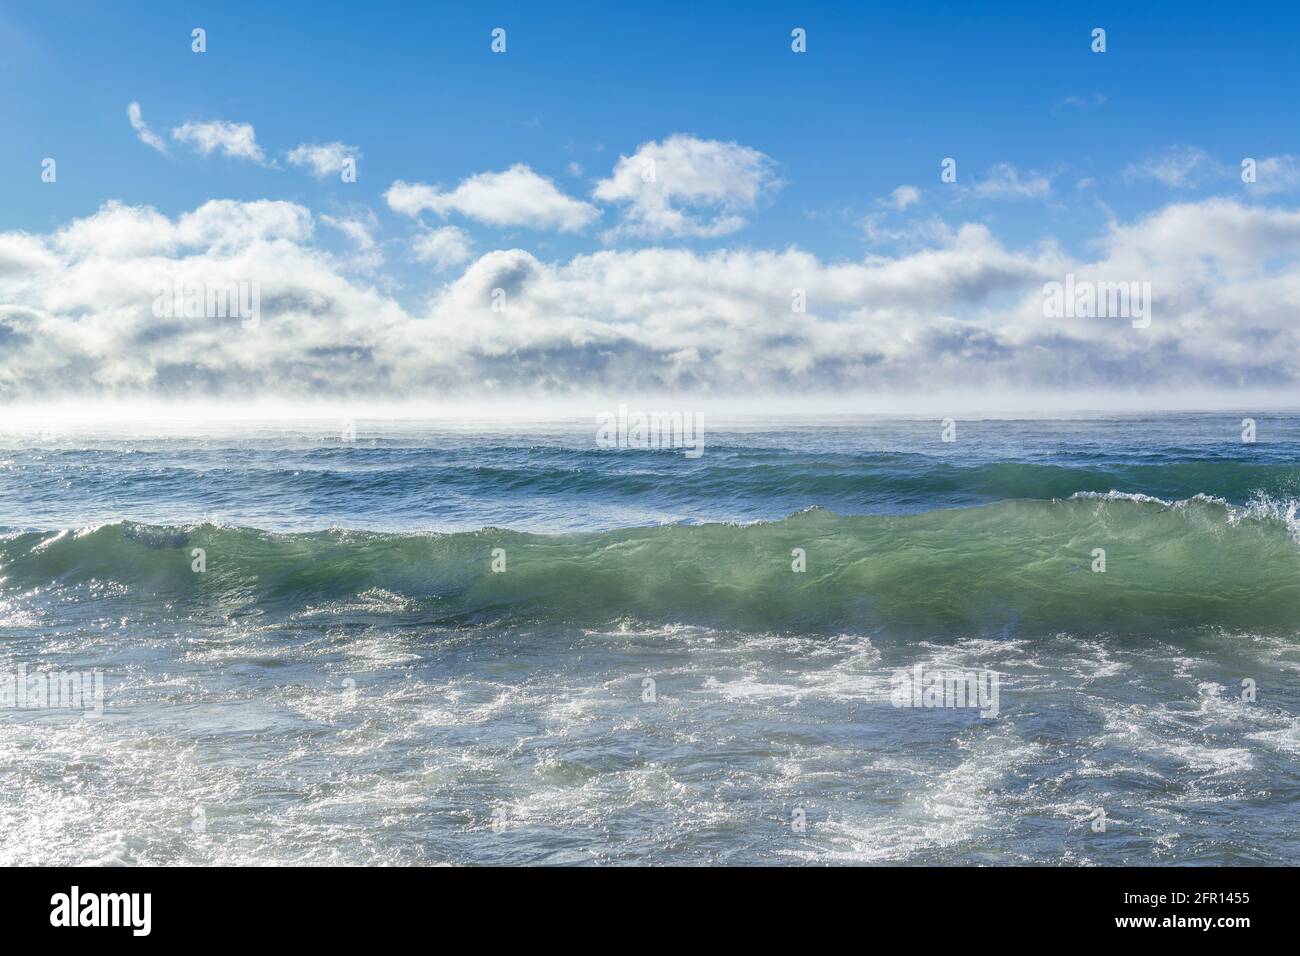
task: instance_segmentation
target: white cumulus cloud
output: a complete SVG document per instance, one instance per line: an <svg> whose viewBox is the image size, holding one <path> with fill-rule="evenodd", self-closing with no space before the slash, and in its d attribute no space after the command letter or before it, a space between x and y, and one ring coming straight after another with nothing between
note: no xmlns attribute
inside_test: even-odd
<svg viewBox="0 0 1300 956"><path fill-rule="evenodd" d="M992 166L986 176L975 181L969 190L972 195L980 199L1013 200L1044 199L1051 193L1051 177L1040 173L1032 172L1023 173L1010 163L999 163Z"/></svg>
<svg viewBox="0 0 1300 956"><path fill-rule="evenodd" d="M888 199L882 200L883 204L895 210L901 211L920 201L921 193L919 188L909 185L901 185L892 191Z"/></svg>
<svg viewBox="0 0 1300 956"><path fill-rule="evenodd" d="M759 151L733 142L706 140L677 133L661 141L643 143L631 156L621 156L609 178L598 181L592 196L601 201L621 204L625 211L624 220L608 236L628 235L649 237L680 236L715 237L733 233L744 227L761 197L779 187L772 160Z"/></svg>
<svg viewBox="0 0 1300 956"><path fill-rule="evenodd" d="M601 214L594 206L566 195L549 179L538 174L525 164L517 164L504 171L479 173L464 180L454 189L446 191L430 185L396 181L384 195L388 204L395 212L414 217L427 210L447 219L453 213L494 226L503 227L521 226L537 229L554 229L564 232L579 231Z"/></svg>
<svg viewBox="0 0 1300 956"><path fill-rule="evenodd" d="M358 148L338 142L325 144L301 144L286 155L289 164L308 168L313 176L322 179L332 175L338 175L343 171L346 161L352 158L353 162L361 157Z"/></svg>
<svg viewBox="0 0 1300 956"><path fill-rule="evenodd" d="M446 226L441 228L429 230L418 237L413 244L413 255L418 261L431 262L440 271L462 264L471 258L472 240L464 230L454 226Z"/></svg>
<svg viewBox="0 0 1300 956"><path fill-rule="evenodd" d="M182 397L283 395L393 398L655 392L725 396L930 394L957 384L985 395L1093 389L1113 396L1167 388L1200 391L1268 388L1281 397L1300 393L1300 329L1293 320L1300 300L1300 210L1217 199L1170 205L1142 218L1108 225L1087 257L1072 257L1050 242L1026 250L1009 247L988 226L972 222L936 232L925 247L894 255L828 261L803 250L645 248L601 251L548 262L525 249L494 249L470 261L468 237L439 228L416 240L413 252L444 269L466 264L417 306L403 306L388 290L396 285L355 267L356 249L335 255L316 239L318 220L366 244L360 218L326 219L293 202L213 200L178 216L116 202L44 234L0 231L0 403L69 395ZM1046 318L1043 287L1071 275L1078 281L1150 282L1150 327L1139 329L1123 318ZM256 329L227 318L158 318L152 306L161 288L258 282L262 317ZM806 312L792 311L792 289L806 294Z"/></svg>
<svg viewBox="0 0 1300 956"><path fill-rule="evenodd" d="M254 126L247 123L234 123L222 120L188 122L172 129L172 139L187 144L204 156L217 152L232 158L248 160L260 164L266 164L265 155L256 141Z"/></svg>

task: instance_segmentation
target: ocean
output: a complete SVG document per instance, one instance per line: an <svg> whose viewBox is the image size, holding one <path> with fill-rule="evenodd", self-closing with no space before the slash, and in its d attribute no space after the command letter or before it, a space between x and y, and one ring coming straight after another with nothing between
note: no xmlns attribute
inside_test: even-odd
<svg viewBox="0 0 1300 956"><path fill-rule="evenodd" d="M946 441L940 420L860 416L704 419L704 450L599 447L594 419L53 424L0 431L0 864L1286 864L1300 859L1300 414L1249 412L957 419Z"/></svg>

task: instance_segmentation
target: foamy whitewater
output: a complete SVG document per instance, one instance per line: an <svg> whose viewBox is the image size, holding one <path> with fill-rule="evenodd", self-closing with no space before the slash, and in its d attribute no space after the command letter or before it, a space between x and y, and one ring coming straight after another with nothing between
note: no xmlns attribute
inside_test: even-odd
<svg viewBox="0 0 1300 956"><path fill-rule="evenodd" d="M1051 420L959 420L950 443L937 419L703 420L703 451L598 446L596 422L367 422L301 424L0 426L0 864L473 864L478 863L1295 864L1300 858L1295 812L1300 770L1300 416L1248 412ZM969 680L970 701L951 694L953 674ZM1242 441L1245 416L1256 420L1255 442Z"/></svg>

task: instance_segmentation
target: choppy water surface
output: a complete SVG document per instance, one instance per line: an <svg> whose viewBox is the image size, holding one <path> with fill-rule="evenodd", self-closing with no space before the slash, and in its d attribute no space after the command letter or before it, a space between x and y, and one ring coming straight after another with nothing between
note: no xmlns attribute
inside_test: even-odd
<svg viewBox="0 0 1300 956"><path fill-rule="evenodd" d="M589 423L357 422L357 441L342 442L336 426L282 425L65 427L0 435L0 674L102 671L106 688L102 718L48 709L0 709L0 863L1183 863L1293 863L1300 859L1300 560L1295 503L1300 496L1300 418L1256 413L1258 441L1241 442L1241 414L962 422L952 444L933 420L734 421L706 427L706 453L598 449ZM997 717L966 707L894 707L895 676L921 665L924 674L997 674Z"/></svg>

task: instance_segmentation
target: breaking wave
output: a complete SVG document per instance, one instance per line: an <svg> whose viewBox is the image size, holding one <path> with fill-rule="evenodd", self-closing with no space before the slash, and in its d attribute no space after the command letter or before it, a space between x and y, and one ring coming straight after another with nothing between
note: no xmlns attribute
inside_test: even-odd
<svg viewBox="0 0 1300 956"><path fill-rule="evenodd" d="M309 603L343 600L378 591L429 624L558 624L595 627L622 620L693 623L765 631L1020 635L1073 631L1125 633L1222 627L1297 630L1300 619L1300 552L1295 503L1261 498L1241 508L1204 495L1173 502L1139 494L1110 492L891 516L842 516L816 508L768 523L677 525L564 535L542 535L495 529L443 534L393 534L342 530L289 534L207 524L173 528L121 523L73 531L7 533L0 537L0 596L15 589L115 584L144 602L256 607L265 614L290 614ZM195 549L202 549L206 571L194 572Z"/></svg>

